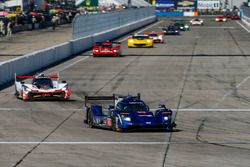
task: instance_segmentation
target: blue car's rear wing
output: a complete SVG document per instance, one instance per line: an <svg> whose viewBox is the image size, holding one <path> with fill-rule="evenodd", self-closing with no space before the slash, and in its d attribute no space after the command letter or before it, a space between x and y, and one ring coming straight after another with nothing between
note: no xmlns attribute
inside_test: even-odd
<svg viewBox="0 0 250 167"><path fill-rule="evenodd" d="M113 101L113 104L115 104L115 99L116 99L114 94L111 96L85 96L85 105L86 107L90 100L91 101Z"/></svg>
<svg viewBox="0 0 250 167"><path fill-rule="evenodd" d="M113 101L113 105L115 106L115 100L117 100L119 98L124 98L128 97L128 95L124 96L125 95L117 95L113 94L112 96L85 96L85 105L87 108L87 104L91 101ZM135 98L140 100L140 93L138 93L137 96L131 96L129 97Z"/></svg>
<svg viewBox="0 0 250 167"><path fill-rule="evenodd" d="M126 96L122 95L116 95L117 98L124 98L128 97L140 100L141 98L140 99L141 96L139 92L136 96L124 95Z"/></svg>

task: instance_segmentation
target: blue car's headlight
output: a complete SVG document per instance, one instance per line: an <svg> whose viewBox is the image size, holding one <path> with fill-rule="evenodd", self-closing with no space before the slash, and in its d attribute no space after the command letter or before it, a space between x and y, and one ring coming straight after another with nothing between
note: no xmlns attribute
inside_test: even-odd
<svg viewBox="0 0 250 167"><path fill-rule="evenodd" d="M169 117L164 117L164 121L168 121L169 119Z"/></svg>
<svg viewBox="0 0 250 167"><path fill-rule="evenodd" d="M129 117L123 117L123 120L126 121L130 122L131 120L131 118Z"/></svg>

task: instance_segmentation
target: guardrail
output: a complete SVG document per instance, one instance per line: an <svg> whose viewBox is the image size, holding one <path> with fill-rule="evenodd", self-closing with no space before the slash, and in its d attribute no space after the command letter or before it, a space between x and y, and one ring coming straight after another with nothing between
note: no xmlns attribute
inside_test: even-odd
<svg viewBox="0 0 250 167"><path fill-rule="evenodd" d="M81 38L73 40L45 49L35 52L28 54L24 56L13 59L0 63L0 85L3 85L14 80L14 73L17 73L17 75L23 75L34 72L59 62L74 55L84 51L91 48L94 43L100 41L111 40L125 34L154 22L158 19L154 16L150 16L127 24L94 34Z"/></svg>

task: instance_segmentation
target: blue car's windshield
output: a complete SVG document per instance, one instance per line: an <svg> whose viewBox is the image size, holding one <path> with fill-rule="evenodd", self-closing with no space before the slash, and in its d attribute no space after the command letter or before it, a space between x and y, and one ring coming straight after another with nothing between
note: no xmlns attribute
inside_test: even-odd
<svg viewBox="0 0 250 167"><path fill-rule="evenodd" d="M147 111L149 110L148 106L141 102L139 103L135 102L137 103L132 103L121 105L121 108L120 109L125 112L129 112L142 111Z"/></svg>

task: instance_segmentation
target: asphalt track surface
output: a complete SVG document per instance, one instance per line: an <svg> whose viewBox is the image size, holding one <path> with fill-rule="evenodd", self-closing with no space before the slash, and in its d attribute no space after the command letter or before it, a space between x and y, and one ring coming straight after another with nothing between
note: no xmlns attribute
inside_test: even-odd
<svg viewBox="0 0 250 167"><path fill-rule="evenodd" d="M131 49L126 48L126 39L122 44L124 57L118 58L107 57L103 58L93 58L88 51L68 61L44 71L47 74L59 72L63 80L67 80L71 86L73 94L70 101L42 101L24 102L15 98L13 94L14 86L1 90L0 95L0 166L9 167L42 167L46 166L88 167L120 167L127 166L140 167L144 166L151 167L216 167L220 166L231 167L249 167L250 161L250 80L250 64L249 60L250 50L249 33L235 21L230 21L226 23L215 23L210 18L206 18L204 27L191 27L191 31L183 33L179 36L165 36L166 44L158 44L152 49L143 48ZM85 95L103 95L136 93L141 92L142 97L152 108L156 108L159 103L164 103L169 107L175 109L175 117L178 127L174 132L154 131L138 131L126 133L119 133L101 129L91 129L83 125L84 112L83 107ZM161 20L144 31L158 30L170 20Z"/></svg>
<svg viewBox="0 0 250 167"><path fill-rule="evenodd" d="M72 25L71 24L67 24L63 25L57 26L55 31L52 30L52 26L45 29L41 29L32 31L25 31L19 32L14 34L10 37L5 36L0 38L0 62L8 60L17 57L33 52L53 46L57 44L60 44L68 41L71 40L72 34Z"/></svg>

